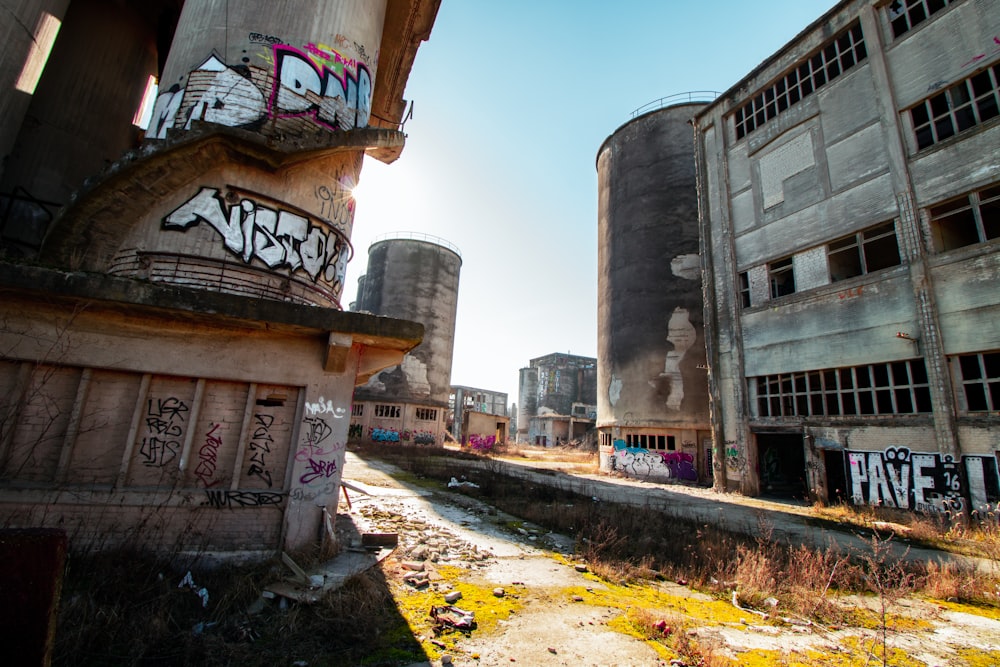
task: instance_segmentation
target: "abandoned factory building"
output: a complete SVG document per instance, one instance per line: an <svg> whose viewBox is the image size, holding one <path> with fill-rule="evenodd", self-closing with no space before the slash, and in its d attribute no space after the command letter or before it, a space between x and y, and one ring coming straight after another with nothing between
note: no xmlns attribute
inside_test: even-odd
<svg viewBox="0 0 1000 667"><path fill-rule="evenodd" d="M503 392L452 384L449 400L450 412L450 432L454 440L464 445L476 446L486 449L498 444L505 444L510 433L511 422L507 406L508 395Z"/></svg>
<svg viewBox="0 0 1000 667"><path fill-rule="evenodd" d="M705 335L711 395L715 484L750 494L794 495L926 511L981 510L1000 501L997 468L1000 432L1000 41L1000 3L995 0L901 1L844 0L694 116L705 304Z"/></svg>
<svg viewBox="0 0 1000 667"><path fill-rule="evenodd" d="M270 556L278 549L316 548L328 539L328 516L336 513L354 386L402 359L421 339L424 327L412 321L342 312L339 304L353 223L353 197L365 155L391 163L403 148L404 89L420 43L429 37L440 0L350 0L229 3L218 0L28 0L10 5L0 19L6 40L0 59L0 242L0 526L64 528L73 550L131 546L170 551ZM139 128L145 111L150 119L144 136Z"/></svg>
<svg viewBox="0 0 1000 667"><path fill-rule="evenodd" d="M519 376L518 424L517 441L544 446L553 446L580 438L596 424L597 359L569 354L553 353L529 361L529 366L520 369Z"/></svg>

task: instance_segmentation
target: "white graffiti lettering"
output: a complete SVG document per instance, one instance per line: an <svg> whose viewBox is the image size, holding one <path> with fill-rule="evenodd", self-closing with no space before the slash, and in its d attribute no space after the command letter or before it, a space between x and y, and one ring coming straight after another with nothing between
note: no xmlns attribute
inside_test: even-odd
<svg viewBox="0 0 1000 667"><path fill-rule="evenodd" d="M341 235L332 229L311 225L308 218L284 210L278 211L261 206L249 199L243 199L238 206L227 209L218 189L203 187L197 194L167 216L162 223L164 229L186 230L204 221L222 236L226 248L247 263L254 259L261 261L271 268L286 267L293 272L302 270L314 281L321 279L327 282L343 284L341 255L346 253L347 246Z"/></svg>

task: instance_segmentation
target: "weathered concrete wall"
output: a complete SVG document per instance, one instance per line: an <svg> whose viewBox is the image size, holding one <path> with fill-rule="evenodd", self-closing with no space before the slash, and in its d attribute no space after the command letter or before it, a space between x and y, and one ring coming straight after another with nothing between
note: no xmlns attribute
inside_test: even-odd
<svg viewBox="0 0 1000 667"><path fill-rule="evenodd" d="M4 237L31 256L41 244L49 220L82 184L138 144L141 132L131 123L143 97L149 77L157 74L156 19L149 12L108 0L81 0L70 3L42 76L18 125L5 115L4 132L19 130L16 141L5 155L0 192L24 194L48 204L20 203L4 229ZM9 89L11 97L18 98L26 93Z"/></svg>
<svg viewBox="0 0 1000 667"><path fill-rule="evenodd" d="M386 4L385 0L343 0L333 3L318 3L301 0L280 3L242 3L235 6L222 0L187 0L180 18L178 33L165 68L149 134L164 139L171 128L187 128L196 119L229 126L250 128L269 137L306 137L320 131L347 130L368 125Z"/></svg>
<svg viewBox="0 0 1000 667"><path fill-rule="evenodd" d="M598 234L599 279L598 382L598 423L600 428L619 426L676 428L708 428L708 402L697 218L697 199L690 119L705 105L701 104L680 104L646 114L626 123L605 141L598 154L599 205Z"/></svg>
<svg viewBox="0 0 1000 667"><path fill-rule="evenodd" d="M954 354L987 353L998 348L995 245L990 241L943 253L936 249L929 228L927 207L996 184L1000 176L995 157L999 124L989 119L932 146L918 150L909 108L999 61L992 38L1000 28L996 2L953 3L898 39L891 37L885 5L864 0L844 0L723 95L696 118L702 238L705 248L709 342L717 471L724 468L730 485L749 493L759 492L758 437L812 435L828 444L804 445L806 476L815 491L836 477L825 465L844 452L857 454L853 469L844 468L850 501L940 511L997 502L995 448L982 434L997 420L993 415L966 413L955 396L961 381ZM925 372L930 404L874 418L833 414L759 415L754 378L767 375L888 363L912 358ZM866 57L740 138L733 113L801 64L855 20L864 39ZM892 221L900 266L876 267L843 281L834 276L826 256L832 241ZM768 263L791 256L795 282L794 293L771 297ZM740 303L748 292L751 306Z"/></svg>
<svg viewBox="0 0 1000 667"><path fill-rule="evenodd" d="M348 429L350 400L358 369L366 367L368 350L399 345L398 355L417 341L390 343L382 335L361 335L363 322L384 327L380 318L274 304L270 310L285 310L284 315L264 320L247 316L259 301L217 296L214 311L232 313L227 317L180 309L189 294L148 287L127 305L110 290L100 290L101 285L124 286L132 281L94 280L79 287L62 273L35 271L39 290L53 280L64 282L60 296L42 300L28 287L8 285L9 271L4 273L3 300L9 307L0 330L0 390L0 522L13 527L60 525L67 530L73 550L131 546L163 550L260 554L315 545L323 524L323 511L335 513ZM314 327L331 316L343 326L354 322L355 334L333 334L338 327ZM391 321L405 337L420 329L416 324Z"/></svg>

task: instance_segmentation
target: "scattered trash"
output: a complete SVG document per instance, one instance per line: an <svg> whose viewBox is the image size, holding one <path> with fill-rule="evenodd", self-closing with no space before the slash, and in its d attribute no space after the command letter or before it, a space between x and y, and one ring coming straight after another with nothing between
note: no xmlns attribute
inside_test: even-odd
<svg viewBox="0 0 1000 667"><path fill-rule="evenodd" d="M465 481L460 482L454 477L452 477L447 486L450 488L466 487L471 488L479 488L479 485L471 482Z"/></svg>
<svg viewBox="0 0 1000 667"><path fill-rule="evenodd" d="M473 630L476 626L474 613L450 605L448 606L437 606L431 607L430 615L440 627L448 627L464 631Z"/></svg>
<svg viewBox="0 0 1000 667"><path fill-rule="evenodd" d="M672 628L663 620L658 620L653 626L666 637L672 633Z"/></svg>
<svg viewBox="0 0 1000 667"><path fill-rule="evenodd" d="M218 624L215 622L199 622L192 628L193 634L198 635L202 634L206 630Z"/></svg>
<svg viewBox="0 0 1000 667"><path fill-rule="evenodd" d="M203 608L207 608L209 598L209 594L206 588L202 587L201 588L197 587L193 580L192 574L189 570L178 585L178 588L189 588L196 593L201 600Z"/></svg>

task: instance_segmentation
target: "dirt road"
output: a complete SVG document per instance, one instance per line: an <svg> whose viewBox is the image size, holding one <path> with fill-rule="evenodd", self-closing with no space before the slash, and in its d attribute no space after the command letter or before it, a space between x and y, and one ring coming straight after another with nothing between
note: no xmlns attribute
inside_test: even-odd
<svg viewBox="0 0 1000 667"><path fill-rule="evenodd" d="M680 646L697 645L699 654L727 658L734 664L864 665L879 635L873 628L822 628L794 619L767 619L673 583L623 586L601 580L577 565L570 540L516 520L465 496L398 481L402 476L393 466L348 454L344 477L359 491L350 492L352 517L365 530L398 533L401 545L383 565L399 609L429 656L432 665L644 665L691 664L660 642L642 640L637 630L642 621L663 621L665 635L684 636ZM889 665L1000 665L1000 621L951 604L905 599L892 612L906 632L893 630L888 643L896 656ZM697 517L725 512L728 525L738 521L755 526L760 509L723 503L709 492L687 494L580 477L581 492L608 500L646 504L684 502ZM475 614L476 628L464 632L432 621L429 609L447 607L446 595L462 594L452 605ZM775 528L798 536L799 522L788 516L775 520ZM877 604L877 599L842 599L841 604L859 606ZM549 478L553 475L522 468L517 474Z"/></svg>

